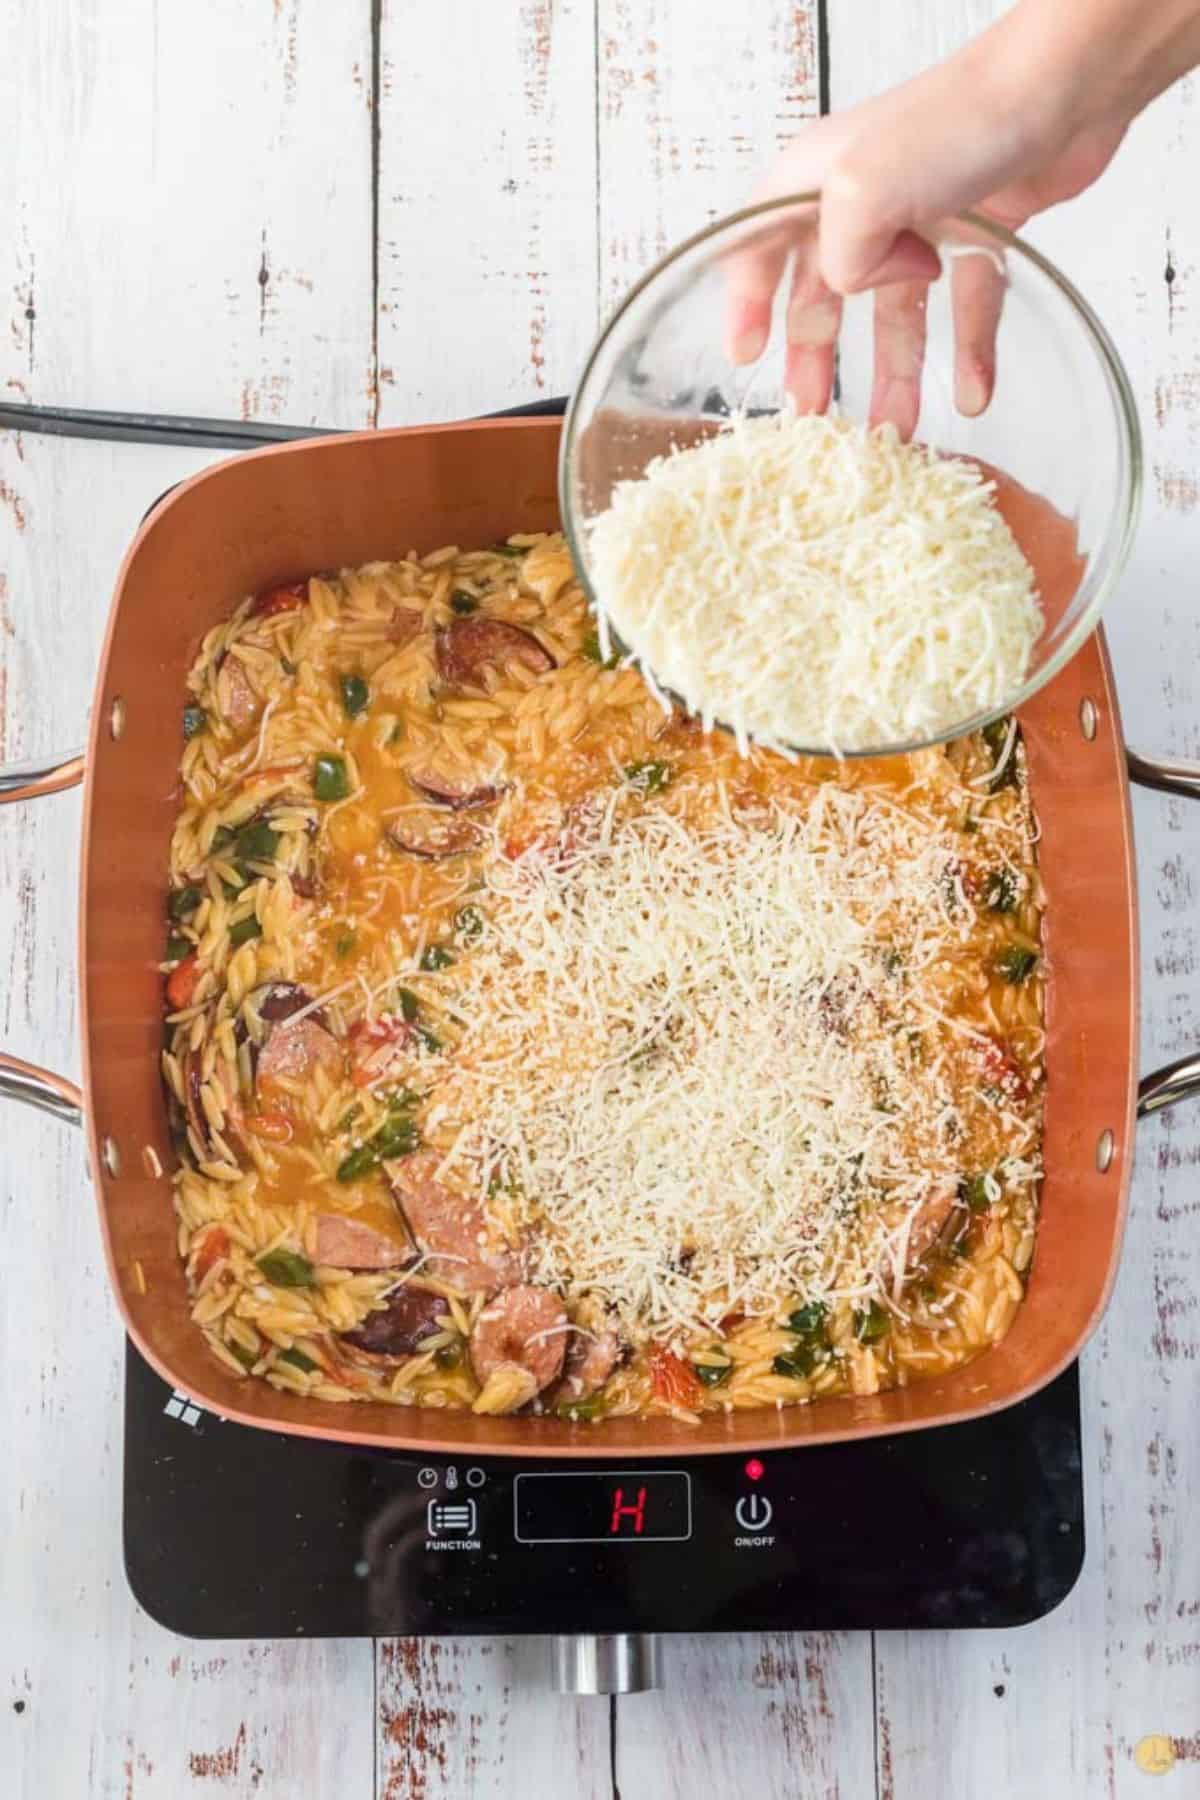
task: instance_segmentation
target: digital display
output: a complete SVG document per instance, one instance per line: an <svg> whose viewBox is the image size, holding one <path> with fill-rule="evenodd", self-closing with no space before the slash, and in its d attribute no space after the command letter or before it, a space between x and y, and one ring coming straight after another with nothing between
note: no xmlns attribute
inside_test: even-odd
<svg viewBox="0 0 1200 1800"><path fill-rule="evenodd" d="M617 1470L519 1475L514 1484L515 1536L522 1543L571 1542L636 1542L685 1540L691 1536L691 1479L685 1472Z"/></svg>

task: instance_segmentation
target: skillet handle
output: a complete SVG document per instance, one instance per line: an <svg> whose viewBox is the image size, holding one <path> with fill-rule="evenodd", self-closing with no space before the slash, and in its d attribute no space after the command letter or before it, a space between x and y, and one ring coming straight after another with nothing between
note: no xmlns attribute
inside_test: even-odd
<svg viewBox="0 0 1200 1800"><path fill-rule="evenodd" d="M1178 1101L1200 1095L1200 1055L1192 1054L1152 1072L1141 1079L1138 1086L1136 1112L1139 1119L1174 1105Z"/></svg>
<svg viewBox="0 0 1200 1800"><path fill-rule="evenodd" d="M1126 754L1129 777L1131 782L1149 789L1185 797L1200 798L1200 762L1188 759L1178 759L1147 756L1127 746Z"/></svg>
<svg viewBox="0 0 1200 1800"><path fill-rule="evenodd" d="M1142 1118L1167 1108L1184 1099L1200 1096L1200 1054L1191 1054L1148 1074L1139 1081L1136 1107L1137 1117ZM1149 757L1127 747L1126 754L1130 780L1140 786L1177 796L1200 798L1200 762L1190 760Z"/></svg>
<svg viewBox="0 0 1200 1800"><path fill-rule="evenodd" d="M80 1087L68 1079L0 1051L0 1099L13 1099L47 1112L61 1120L78 1126L82 1121L83 1097ZM0 805L54 794L79 784L83 779L85 763L82 752L73 752L68 755L21 764L0 766Z"/></svg>
<svg viewBox="0 0 1200 1800"><path fill-rule="evenodd" d="M73 751L66 754L19 764L0 765L0 805L37 798L57 793L81 784L85 771L85 759L83 751Z"/></svg>
<svg viewBox="0 0 1200 1800"><path fill-rule="evenodd" d="M83 1095L79 1086L68 1079L0 1051L0 1099L13 1099L44 1111L64 1122L78 1126L82 1123Z"/></svg>

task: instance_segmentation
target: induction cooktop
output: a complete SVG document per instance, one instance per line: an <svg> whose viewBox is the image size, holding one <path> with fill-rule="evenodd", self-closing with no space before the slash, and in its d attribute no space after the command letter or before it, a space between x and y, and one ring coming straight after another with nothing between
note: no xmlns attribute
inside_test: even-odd
<svg viewBox="0 0 1200 1800"><path fill-rule="evenodd" d="M553 1464L369 1450L286 1436L224 1422L163 1383L130 1343L127 1347L123 1543L129 1584L144 1609L170 1630L197 1637L503 1634L602 1634L923 1627L1009 1627L1032 1621L1056 1607L1076 1582L1084 1556L1078 1373L1074 1365L1033 1398L979 1421L848 1444L657 1462Z"/></svg>

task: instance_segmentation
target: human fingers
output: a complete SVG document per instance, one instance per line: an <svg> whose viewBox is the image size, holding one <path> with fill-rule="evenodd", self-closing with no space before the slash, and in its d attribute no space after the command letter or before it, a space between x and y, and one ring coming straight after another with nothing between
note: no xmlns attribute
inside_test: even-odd
<svg viewBox="0 0 1200 1800"><path fill-rule="evenodd" d="M822 282L817 265L817 245L814 235L796 251L786 318L786 347L784 387L798 413L822 413L827 410L833 391L836 347L842 316L842 301Z"/></svg>
<svg viewBox="0 0 1200 1800"><path fill-rule="evenodd" d="M1006 283L1000 254L984 247L961 251L954 258L950 279L954 343L954 394L957 410L966 417L976 417L984 412L992 399L996 373L996 343Z"/></svg>
<svg viewBox="0 0 1200 1800"><path fill-rule="evenodd" d="M869 418L871 426L891 421L903 442L912 439L920 411L920 391L925 349L928 281L920 280L889 285L876 290L874 308L874 377Z"/></svg>
<svg viewBox="0 0 1200 1800"><path fill-rule="evenodd" d="M796 213L789 221L755 227L742 246L724 259L723 272L725 283L724 337L726 353L735 364L752 363L763 353L769 335L774 298L790 257L795 257L798 276L803 267L815 261L816 213ZM866 109L856 108L842 115L827 115L804 126L758 184L752 198L756 205L820 190L831 161L853 138L857 117Z"/></svg>

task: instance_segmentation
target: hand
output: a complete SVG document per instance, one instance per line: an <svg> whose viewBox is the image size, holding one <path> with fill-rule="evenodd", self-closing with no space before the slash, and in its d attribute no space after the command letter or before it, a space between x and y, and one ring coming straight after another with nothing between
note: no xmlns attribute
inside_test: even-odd
<svg viewBox="0 0 1200 1800"><path fill-rule="evenodd" d="M796 136L754 195L764 201L814 189L822 196L819 238L741 254L730 266L726 345L733 362L753 363L765 348L774 293L795 247L786 322L788 343L786 385L799 411L821 411L830 403L842 295L875 288L875 366L870 420L892 419L903 436L911 436L919 411L926 291L942 271L938 254L920 231L969 206L1012 228L1089 186L1108 164L1136 111L1200 56L1200 7L1188 0L1024 0L1006 18L945 62L875 100L816 121ZM955 401L962 414L977 416L990 402L995 376L995 341L1003 295L1003 275L983 254L956 258L950 277L956 346Z"/></svg>

